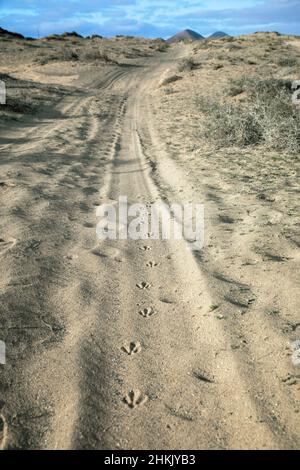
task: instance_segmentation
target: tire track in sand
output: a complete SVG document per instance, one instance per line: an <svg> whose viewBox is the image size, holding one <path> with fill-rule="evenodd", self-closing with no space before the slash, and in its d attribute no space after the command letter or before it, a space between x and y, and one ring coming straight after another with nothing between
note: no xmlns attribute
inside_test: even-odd
<svg viewBox="0 0 300 470"><path fill-rule="evenodd" d="M92 357L88 347L84 349L85 362L81 390L85 385L85 394L80 397L82 416L79 428L81 433L75 433L73 445L77 448L123 449L166 449L255 448L280 446L277 437L265 422L260 419L260 413L248 392L248 384L240 373L239 366L220 321L211 313L213 302L206 279L200 271L197 261L184 242L150 240L146 242L129 241L101 242L102 248L117 252L121 262L110 256L100 258L99 269L103 278L102 306L95 332L100 349ZM152 143L151 135L147 141L141 139L148 129L143 116L147 92L166 65L159 64L151 73L137 73L137 89L128 93L127 109L124 118L122 132L105 193L104 201L117 201L120 196L127 196L129 203L142 202L148 205L164 196L157 179L152 177L156 169L149 152L155 152L155 162L165 157L163 151ZM121 354L121 345L134 339L142 345L141 354L131 356ZM149 271L147 252L151 250L151 258L159 260L159 266ZM142 406L136 406L141 399Z"/></svg>

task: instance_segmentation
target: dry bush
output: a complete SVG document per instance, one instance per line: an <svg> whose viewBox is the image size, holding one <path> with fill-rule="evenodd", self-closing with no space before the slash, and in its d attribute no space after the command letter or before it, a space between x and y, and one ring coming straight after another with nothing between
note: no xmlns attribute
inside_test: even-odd
<svg viewBox="0 0 300 470"><path fill-rule="evenodd" d="M42 39L44 41L65 41L65 38L60 35L54 34L52 35L47 36Z"/></svg>
<svg viewBox="0 0 300 470"><path fill-rule="evenodd" d="M300 151L300 116L299 109L292 103L291 94L291 82L287 80L278 80L274 79L255 81L250 79L244 80L241 85L247 94L247 100L243 103L235 104L223 103L215 99L200 99L199 104L201 110L206 116L202 129L202 136L221 146L237 146L244 147L250 145L263 145L271 149L284 150L295 153Z"/></svg>
<svg viewBox="0 0 300 470"><path fill-rule="evenodd" d="M229 86L226 91L226 95L229 96L234 97L244 92L247 87L251 83L252 78L246 77L244 76L230 80ZM256 78L253 78L254 82Z"/></svg>
<svg viewBox="0 0 300 470"><path fill-rule="evenodd" d="M227 49L230 51L239 50L243 48L242 46L236 43L232 43L234 42L230 43L226 46L226 50Z"/></svg>
<svg viewBox="0 0 300 470"><path fill-rule="evenodd" d="M160 44L156 47L156 50L159 52L166 52L170 46L169 45L168 43L164 42Z"/></svg>
<svg viewBox="0 0 300 470"><path fill-rule="evenodd" d="M91 49L87 49L82 52L80 57L82 60L94 62L92 61L100 61L106 63L112 63L117 64L117 61L116 61L109 56L108 53L98 48L89 48Z"/></svg>
<svg viewBox="0 0 300 470"><path fill-rule="evenodd" d="M197 42L197 46L196 44L194 48L193 47L194 52L198 52L200 50L213 49L211 48L219 47L215 44L217 43L212 42L207 39L203 39L203 40Z"/></svg>
<svg viewBox="0 0 300 470"><path fill-rule="evenodd" d="M98 34L94 34L89 37L93 40L99 39L102 40L103 38L104 37Z"/></svg>
<svg viewBox="0 0 300 470"><path fill-rule="evenodd" d="M179 62L178 68L178 72L190 71L195 69L199 67L200 64L197 64L193 58L191 57L183 59Z"/></svg>
<svg viewBox="0 0 300 470"><path fill-rule="evenodd" d="M57 57L55 56L45 54L41 54L42 57L41 57L37 59L36 58L36 62L40 64L41 65L45 65L52 61L58 60L57 59Z"/></svg>
<svg viewBox="0 0 300 470"><path fill-rule="evenodd" d="M284 56L286 57L280 57L277 62L278 66L283 67L293 67L298 65L298 61L297 58L289 56Z"/></svg>
<svg viewBox="0 0 300 470"><path fill-rule="evenodd" d="M67 48L63 48L63 49L60 55L59 56L59 60L64 61L77 61L79 58L79 56L77 52L71 49Z"/></svg>
<svg viewBox="0 0 300 470"><path fill-rule="evenodd" d="M80 58L79 57L78 53L74 50L66 47L63 47L57 50L56 50L49 54L44 52L41 52L38 57L37 62L41 64L41 65L45 65L50 62L57 61L76 61Z"/></svg>

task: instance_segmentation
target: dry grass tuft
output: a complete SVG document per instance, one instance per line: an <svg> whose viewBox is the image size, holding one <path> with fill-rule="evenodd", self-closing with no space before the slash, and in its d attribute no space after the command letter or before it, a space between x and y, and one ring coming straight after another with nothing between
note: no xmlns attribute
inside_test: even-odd
<svg viewBox="0 0 300 470"><path fill-rule="evenodd" d="M220 146L238 146L243 147L251 145L263 145L270 149L283 150L295 153L300 151L300 116L299 109L292 102L291 81L287 80L271 79L258 81L253 78L242 78L233 82L230 89L230 97L245 91L246 98L243 102L235 103L223 102L214 98L208 99L203 98L199 99L199 105L206 118L202 127L202 136Z"/></svg>

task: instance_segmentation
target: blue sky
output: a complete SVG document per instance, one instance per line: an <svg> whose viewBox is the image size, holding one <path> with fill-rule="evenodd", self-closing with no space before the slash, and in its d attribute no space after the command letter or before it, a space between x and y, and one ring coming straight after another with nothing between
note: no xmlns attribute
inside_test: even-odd
<svg viewBox="0 0 300 470"><path fill-rule="evenodd" d="M204 35L208 35L217 30L222 30L232 35L262 31L276 31L300 35L300 0L147 0L0 0L0 27L34 37L74 30L83 35L97 33L106 36L111 36L117 34L142 35L148 37L168 37L183 29L190 28Z"/></svg>

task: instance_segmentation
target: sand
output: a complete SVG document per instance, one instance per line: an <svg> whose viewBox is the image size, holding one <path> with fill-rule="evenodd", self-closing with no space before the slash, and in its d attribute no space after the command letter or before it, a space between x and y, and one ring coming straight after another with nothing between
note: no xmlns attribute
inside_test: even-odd
<svg viewBox="0 0 300 470"><path fill-rule="evenodd" d="M179 60L192 54L193 46L176 45L163 52L151 49L152 41L135 45L143 54L127 60L126 65L69 62L40 65L29 60L25 70L11 59L12 64L2 61L1 71L26 82L26 90L37 87L43 104L34 113L26 112L16 119L11 112L1 118L0 157L1 166L0 283L0 338L7 343L7 363L1 367L0 446L5 449L294 449L299 447L299 371L292 361L293 345L299 337L299 234L297 218L299 189L295 177L298 163L286 156L273 160L268 153L263 161L259 151L212 150L200 146L197 136L193 96L203 83L205 71L185 71L167 95L162 79L177 71ZM96 235L97 207L107 201L116 202L122 194L130 201L148 204L155 201L203 203L205 208L205 247L199 252L188 251L186 241L99 241Z"/></svg>

